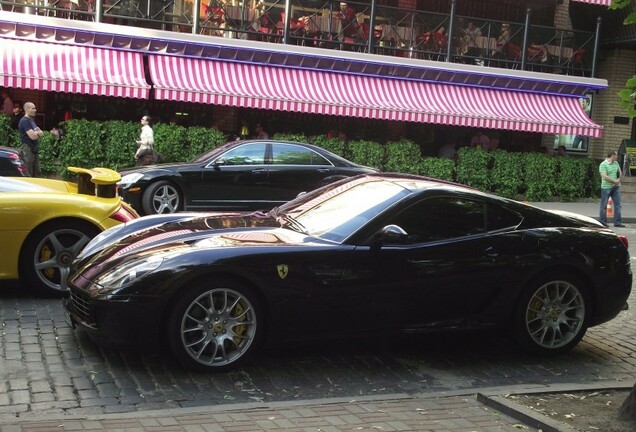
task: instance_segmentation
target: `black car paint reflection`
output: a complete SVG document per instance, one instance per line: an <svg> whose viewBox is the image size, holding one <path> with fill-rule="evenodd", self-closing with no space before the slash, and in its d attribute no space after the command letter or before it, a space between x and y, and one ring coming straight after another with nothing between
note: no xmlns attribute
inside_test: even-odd
<svg viewBox="0 0 636 432"><path fill-rule="evenodd" d="M626 241L588 217L570 214L561 215L456 185L410 175L376 174L345 179L306 194L268 213L224 213L175 215L136 230L135 225L144 225L143 218L86 248L75 264L67 310L77 325L87 328L95 338L137 343L168 339L174 354L188 367L210 371L232 366L236 360L223 354L194 359L204 348L191 352L199 340L235 352L239 358L252 352L251 339L259 342L373 335L395 332L419 332L432 330L497 328L512 333L521 346L531 351L557 353L574 347L588 328L613 318L623 308L631 290L631 273ZM124 284L117 270L132 265L142 270L149 259L162 261L159 267ZM202 306L202 300L233 298L237 307ZM204 324L221 316L219 309L228 312L232 327ZM233 338L222 339L220 334L239 329ZM85 302L87 312L77 309L75 302Z"/></svg>

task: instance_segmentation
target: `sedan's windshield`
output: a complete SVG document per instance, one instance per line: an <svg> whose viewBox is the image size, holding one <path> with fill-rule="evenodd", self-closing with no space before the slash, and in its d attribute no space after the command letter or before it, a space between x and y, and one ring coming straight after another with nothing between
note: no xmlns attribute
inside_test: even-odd
<svg viewBox="0 0 636 432"><path fill-rule="evenodd" d="M393 204L409 193L407 189L394 183L367 177L363 177L357 180L351 180L335 183L329 187L321 189L319 193L313 192L296 199L276 210L276 215L294 219L303 229L306 234L334 241L341 242L354 233L367 222L379 213Z"/></svg>
<svg viewBox="0 0 636 432"><path fill-rule="evenodd" d="M212 149L200 155L193 160L192 163L199 163L204 162L217 155L220 154L236 143L237 142L229 142L222 145Z"/></svg>

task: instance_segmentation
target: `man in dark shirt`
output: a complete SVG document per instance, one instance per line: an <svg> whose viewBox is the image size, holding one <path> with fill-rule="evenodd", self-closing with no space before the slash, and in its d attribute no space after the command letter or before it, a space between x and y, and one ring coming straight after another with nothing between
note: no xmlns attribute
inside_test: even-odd
<svg viewBox="0 0 636 432"><path fill-rule="evenodd" d="M39 162L39 138L43 136L43 131L37 126L34 120L37 111L35 105L31 102L27 102L24 106L25 115L19 122L18 127L22 144L21 152L29 174L33 177L41 177Z"/></svg>

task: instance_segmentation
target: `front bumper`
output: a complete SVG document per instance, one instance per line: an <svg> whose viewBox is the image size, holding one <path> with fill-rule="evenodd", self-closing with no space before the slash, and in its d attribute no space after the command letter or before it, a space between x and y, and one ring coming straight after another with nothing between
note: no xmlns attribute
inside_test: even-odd
<svg viewBox="0 0 636 432"><path fill-rule="evenodd" d="M83 328L93 339L112 344L123 345L144 345L155 344L164 338L162 322L162 316L166 302L162 297L148 296L130 297L114 299L102 299L92 297L82 290L71 289L69 297L62 301L64 313L67 323L73 328Z"/></svg>
<svg viewBox="0 0 636 432"><path fill-rule="evenodd" d="M142 200L142 196L143 190L140 186L135 186L130 188L119 188L118 190L119 196L135 210L139 215L143 215Z"/></svg>

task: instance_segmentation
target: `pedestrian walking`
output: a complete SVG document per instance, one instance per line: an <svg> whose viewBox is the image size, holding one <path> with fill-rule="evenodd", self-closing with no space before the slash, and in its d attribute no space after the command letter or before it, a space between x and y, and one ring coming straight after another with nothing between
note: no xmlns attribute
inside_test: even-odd
<svg viewBox="0 0 636 432"><path fill-rule="evenodd" d="M30 176L35 177L41 177L39 161L39 138L43 136L43 131L37 125L34 120L37 112L35 105L31 102L25 102L24 107L25 114L20 120L18 126L20 137L22 143L21 152L26 165L27 170Z"/></svg>
<svg viewBox="0 0 636 432"><path fill-rule="evenodd" d="M137 165L149 165L156 163L154 155L154 133L151 124L152 120L150 116L144 115L140 121L142 126L139 140L136 141L138 148L134 157Z"/></svg>
<svg viewBox="0 0 636 432"><path fill-rule="evenodd" d="M601 176L601 199L599 213L599 219L602 224L607 227L607 205L610 198L612 199L614 206L614 217L613 221L615 227L623 227L621 215L621 196L620 185L621 171L618 161L618 151L612 151L607 154L607 158L599 165L599 172Z"/></svg>

